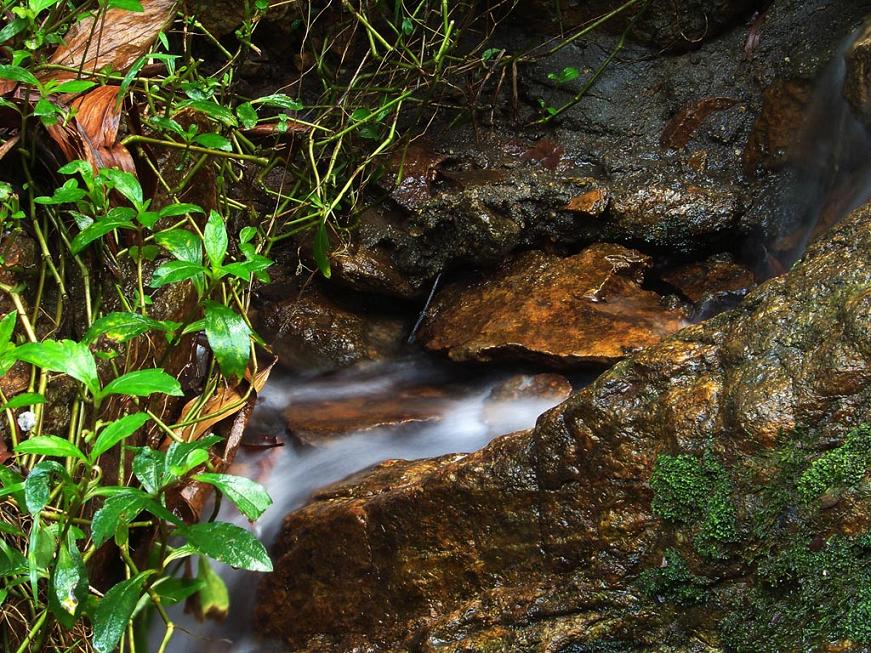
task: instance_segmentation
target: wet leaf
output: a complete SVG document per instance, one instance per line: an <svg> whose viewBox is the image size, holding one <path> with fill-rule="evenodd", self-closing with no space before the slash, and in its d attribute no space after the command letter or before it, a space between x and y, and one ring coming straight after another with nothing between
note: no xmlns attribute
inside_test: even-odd
<svg viewBox="0 0 871 653"><path fill-rule="evenodd" d="M29 84L37 87L41 86L39 80L28 70L19 66L9 65L0 65L0 79L5 79L17 82Z"/></svg>
<svg viewBox="0 0 871 653"><path fill-rule="evenodd" d="M98 547L111 538L119 527L124 528L143 511L150 498L147 494L136 488L127 488L123 491L110 496L106 499L101 507L93 516L91 526L91 535L94 545Z"/></svg>
<svg viewBox="0 0 871 653"><path fill-rule="evenodd" d="M87 586L87 574L79 551L73 537L68 537L66 542L62 542L58 552L58 557L53 576L53 585L54 595L61 609L70 615L74 615L79 605L82 586Z"/></svg>
<svg viewBox="0 0 871 653"><path fill-rule="evenodd" d="M125 171L113 168L105 168L101 172L111 183L112 187L124 196L132 203L137 206L143 204L143 192L138 180L135 175Z"/></svg>
<svg viewBox="0 0 871 653"><path fill-rule="evenodd" d="M87 458L76 445L64 439L51 435L45 435L43 436L36 436L20 442L14 449L16 453L69 458L77 458L83 461L87 462Z"/></svg>
<svg viewBox="0 0 871 653"><path fill-rule="evenodd" d="M157 36L168 24L175 12L176 0L142 0L143 12L132 12L125 8L110 8L103 14L98 13L73 25L64 38L64 44L55 51L50 59L51 64L80 69L86 74L92 74L110 65L116 73L123 73L146 53Z"/></svg>
<svg viewBox="0 0 871 653"><path fill-rule="evenodd" d="M11 341L18 314L16 309L7 313L0 321L0 350L4 350L8 346Z"/></svg>
<svg viewBox="0 0 871 653"><path fill-rule="evenodd" d="M258 117L256 111L250 102L239 105L236 109L236 113L243 128L248 129L252 129L257 125Z"/></svg>
<svg viewBox="0 0 871 653"><path fill-rule="evenodd" d="M50 495L52 475L56 474L68 480L67 472L60 464L54 461L42 461L33 467L24 482L24 499L28 512L32 515L37 515L48 503Z"/></svg>
<svg viewBox="0 0 871 653"><path fill-rule="evenodd" d="M170 331L178 327L177 323L166 321L159 321L139 313L127 312L113 312L95 320L83 337L83 342L92 343L102 335L113 341L123 343L151 330Z"/></svg>
<svg viewBox="0 0 871 653"><path fill-rule="evenodd" d="M194 142L199 145L206 148L227 151L232 151L232 145L229 139L217 133L206 133L204 134L200 134L195 137Z"/></svg>
<svg viewBox="0 0 871 653"><path fill-rule="evenodd" d="M24 361L51 371L64 373L81 382L94 394L98 393L100 388L94 357L85 345L69 340L48 340L40 343L27 343L18 347L14 352L17 359Z"/></svg>
<svg viewBox="0 0 871 653"><path fill-rule="evenodd" d="M202 244L200 239L196 235L189 231L184 229L173 229L168 231L156 234L155 239L158 244L163 247L178 260L190 263L200 264L202 260Z"/></svg>
<svg viewBox="0 0 871 653"><path fill-rule="evenodd" d="M269 572L274 568L264 545L250 532L232 524L221 522L209 523L197 524L178 530L178 534L182 535L200 553L233 567L254 571Z"/></svg>
<svg viewBox="0 0 871 653"><path fill-rule="evenodd" d="M204 212L202 208L197 205L189 203L178 203L169 205L159 210L159 215L161 218L165 217L185 215L195 213L199 214ZM173 230L165 233L171 233L177 230ZM165 234L158 234L158 236L162 236Z"/></svg>
<svg viewBox="0 0 871 653"><path fill-rule="evenodd" d="M214 268L219 268L226 254L228 243L228 238L225 225L223 219L218 212L211 210L204 231L204 242L206 253Z"/></svg>
<svg viewBox="0 0 871 653"><path fill-rule="evenodd" d="M192 279L202 274L207 270L200 264L183 261L171 261L163 264L155 270L149 285L153 288L157 289L170 284Z"/></svg>
<svg viewBox="0 0 871 653"><path fill-rule="evenodd" d="M135 370L115 379L107 384L101 394L104 396L112 394L121 394L133 396L149 396L155 393L161 393L173 396L183 396L179 381L161 369L156 369Z"/></svg>
<svg viewBox="0 0 871 653"><path fill-rule="evenodd" d="M130 618L142 593L142 589L147 577L155 572L151 570L141 573L112 587L98 604L92 617L93 627L93 635L92 644L97 653L110 653L114 650L126 628Z"/></svg>
<svg viewBox="0 0 871 653"><path fill-rule="evenodd" d="M200 112L219 122L229 127L235 127L239 125L236 117L230 109L219 104L211 100L188 100L178 105L182 108L190 108Z"/></svg>
<svg viewBox="0 0 871 653"><path fill-rule="evenodd" d="M229 613L229 595L226 585L223 580L212 568L206 557L200 557L198 564L198 578L200 582L199 599L199 607L203 617L221 620Z"/></svg>
<svg viewBox="0 0 871 653"><path fill-rule="evenodd" d="M231 500L244 515L253 521L259 518L272 503L271 497L261 485L244 477L224 474L203 473L193 477L197 480L217 487L227 498Z"/></svg>
<svg viewBox="0 0 871 653"><path fill-rule="evenodd" d="M242 377L247 366L250 354L250 340L251 330L241 315L223 304L209 303L205 310L205 329L208 342L223 373L229 378Z"/></svg>
<svg viewBox="0 0 871 653"><path fill-rule="evenodd" d="M115 421L104 427L100 432L90 453L90 458L93 462L101 455L111 449L117 444L131 435L140 428L148 421L149 417L146 413L140 412L136 412L125 416Z"/></svg>
<svg viewBox="0 0 871 653"><path fill-rule="evenodd" d="M70 248L73 254L77 254L84 250L89 244L118 229L128 229L133 228L133 224L127 213L121 212L114 212L114 209L106 216L96 221L84 229L76 235L70 244Z"/></svg>
<svg viewBox="0 0 871 653"><path fill-rule="evenodd" d="M14 409L39 404L44 404L45 400L44 396L38 393L23 393L14 397L1 406L0 407L0 411L3 411L7 409Z"/></svg>

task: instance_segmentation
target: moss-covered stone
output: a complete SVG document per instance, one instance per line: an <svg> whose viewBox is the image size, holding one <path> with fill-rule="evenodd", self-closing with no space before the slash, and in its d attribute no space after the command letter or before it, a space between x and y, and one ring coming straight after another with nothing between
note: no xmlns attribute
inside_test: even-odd
<svg viewBox="0 0 871 653"><path fill-rule="evenodd" d="M847 437L843 445L824 454L812 462L810 466L802 475L798 482L797 489L804 502L811 502L826 492L856 485L865 475L871 462L871 428L865 426L852 431Z"/></svg>

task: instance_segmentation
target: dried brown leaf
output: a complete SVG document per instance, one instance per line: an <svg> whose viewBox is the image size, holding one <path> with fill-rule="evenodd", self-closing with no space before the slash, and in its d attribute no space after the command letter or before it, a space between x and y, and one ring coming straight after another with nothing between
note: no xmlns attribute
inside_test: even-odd
<svg viewBox="0 0 871 653"><path fill-rule="evenodd" d="M118 9L111 9L75 24L66 35L64 44L57 48L49 63L82 70L83 75L90 75L110 65L115 72L123 73L140 57L147 52L159 32L169 23L175 12L176 0L142 0L143 12L134 12ZM51 78L62 79L75 76L71 71L52 71Z"/></svg>
<svg viewBox="0 0 871 653"><path fill-rule="evenodd" d="M127 148L118 141L118 131L122 112L117 102L118 86L101 86L72 101L71 107L75 110L75 117L66 124L56 124L47 128L48 133L69 159L84 159L91 163L95 170L106 167L116 167L136 175L133 159Z"/></svg>

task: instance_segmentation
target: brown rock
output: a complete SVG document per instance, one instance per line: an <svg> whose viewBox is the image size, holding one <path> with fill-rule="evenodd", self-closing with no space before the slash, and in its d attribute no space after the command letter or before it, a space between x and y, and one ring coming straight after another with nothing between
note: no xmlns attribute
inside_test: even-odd
<svg viewBox="0 0 871 653"><path fill-rule="evenodd" d="M436 388L418 387L392 391L388 396L359 396L323 401L311 401L291 404L284 414L290 434L300 443L307 446L316 446L329 439L354 432L383 428L396 428L424 422L434 422L440 420L450 400L446 391Z"/></svg>
<svg viewBox="0 0 871 653"><path fill-rule="evenodd" d="M867 120L871 119L871 24L868 24L851 47L846 56L847 67L843 93L857 114Z"/></svg>
<svg viewBox="0 0 871 653"><path fill-rule="evenodd" d="M751 175L780 168L789 162L805 123L806 111L811 95L811 86L806 80L781 80L770 85L763 93L763 103L762 108L754 124L743 154L743 166L746 174Z"/></svg>
<svg viewBox="0 0 871 653"><path fill-rule="evenodd" d="M352 244L351 248L338 250L332 254L330 259L334 280L352 289L364 292L371 292L408 299L417 297L420 293L395 266L387 253L375 246L367 247Z"/></svg>
<svg viewBox="0 0 871 653"><path fill-rule="evenodd" d="M268 306L261 311L264 331L281 363L287 367L311 371L335 370L365 360L377 360L396 353L404 342L408 326L402 318L374 310L359 298L347 298L324 292L313 284L301 291L293 286L285 290L290 297Z"/></svg>
<svg viewBox="0 0 871 653"><path fill-rule="evenodd" d="M709 296L730 292L745 294L756 285L753 273L745 267L735 262L732 256L728 254L720 254L709 257L706 261L685 265L668 271L661 275L662 279L679 290L685 297L694 302L698 302Z"/></svg>
<svg viewBox="0 0 871 653"><path fill-rule="evenodd" d="M565 209L572 212L596 216L600 215L606 210L610 196L606 188L596 188L574 197L566 204Z"/></svg>
<svg viewBox="0 0 871 653"><path fill-rule="evenodd" d="M449 286L437 295L419 338L429 350L446 352L455 361L509 359L535 360L558 366L614 362L632 351L655 343L683 325L681 312L663 309L658 295L640 288L643 273L651 261L643 254L617 245L598 244L566 259L536 251L524 253L511 259L490 277L480 281Z"/></svg>
<svg viewBox="0 0 871 653"><path fill-rule="evenodd" d="M323 494L312 504L288 516L274 551L275 572L264 578L257 612L262 633L281 638L289 650L322 651L534 651L596 650L599 642L617 642L617 651L715 651L718 647L695 645L710 638L721 615L710 612L695 613L692 631L675 626L677 617L669 606L641 602L628 582L639 570L660 566L664 548L671 545L674 530L652 514L649 482L654 461L661 452L699 454L709 448L724 461L740 461L775 447L783 430L799 424L827 439L871 418L871 206L852 214L787 274L759 286L736 310L687 329L615 366L583 391L541 418L533 431L502 437L477 453L416 462L389 463ZM737 586L747 577L735 569L718 574L718 584Z"/></svg>

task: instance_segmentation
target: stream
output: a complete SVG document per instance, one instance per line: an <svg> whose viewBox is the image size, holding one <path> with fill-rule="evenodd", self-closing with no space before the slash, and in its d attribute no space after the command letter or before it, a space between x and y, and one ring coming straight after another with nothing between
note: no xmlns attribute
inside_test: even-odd
<svg viewBox="0 0 871 653"><path fill-rule="evenodd" d="M248 431L252 436L277 435L282 447L241 450L231 471L255 478L265 486L275 502L254 527L225 501L218 518L252 529L268 547L273 543L285 515L305 504L318 490L387 459L417 459L478 450L497 436L533 427L539 415L561 401L561 397L518 398L494 403L490 397L496 387L518 374L518 370L481 370L438 363L419 353L401 359L357 366L332 374L307 377L276 370L258 400ZM840 93L844 78L843 54L855 36L851 36L821 75L810 103L804 137L798 140L799 155L791 182L777 189L779 207L778 224L768 239L758 240L744 248L753 258L760 277L778 273L777 267L788 267L800 256L813 235L868 199L871 194L871 167L866 160L871 141L867 129L856 120ZM199 622L177 605L170 612L178 627L168 650L174 653L240 653L270 650L268 645L254 639L250 630L259 576L215 565L230 589L230 617L222 623ZM353 428L303 444L286 439L286 412L298 411L305 422L306 412L337 405L338 420L346 418L341 405L363 412L392 398L402 405L409 397L416 398L418 413L398 419L400 425ZM592 380L592 373L570 379L575 392ZM778 251L778 266L762 266L771 249ZM155 647L164 630L158 622L152 634Z"/></svg>
<svg viewBox="0 0 871 653"><path fill-rule="evenodd" d="M471 372L416 355L392 361L364 364L329 375L311 378L274 371L256 406L247 430L253 437L285 431L284 412L313 404L373 405L409 391L421 394L425 416L405 424L362 429L328 438L314 446L297 446L281 437L282 446L267 449L242 447L230 472L253 477L265 486L275 502L253 526L227 501L222 505L218 518L251 529L268 547L274 541L284 516L303 505L318 490L387 459L416 459L476 451L497 436L533 427L538 416L559 402L554 398L513 398L509 401L490 398L493 392L507 381L531 378L513 369ZM168 650L173 653L209 652L240 653L271 650L262 642L254 642L249 628L260 574L236 570L213 562L213 568L224 578L230 593L231 616L222 623L207 621L202 624L177 605L170 612L178 627ZM575 391L592 380L592 374L572 376L572 386ZM164 630L159 620L152 631L153 642L159 643Z"/></svg>

